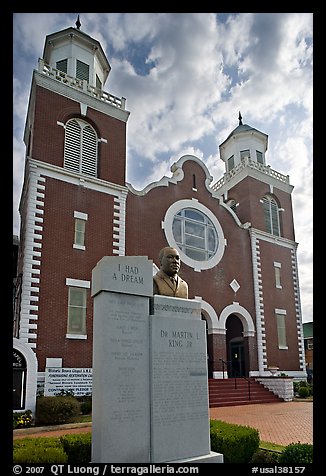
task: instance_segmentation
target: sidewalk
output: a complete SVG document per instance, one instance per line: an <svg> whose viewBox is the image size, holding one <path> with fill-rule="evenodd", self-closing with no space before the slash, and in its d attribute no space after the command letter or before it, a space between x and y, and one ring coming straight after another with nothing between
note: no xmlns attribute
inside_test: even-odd
<svg viewBox="0 0 326 476"><path fill-rule="evenodd" d="M308 443L313 444L313 402L280 402L274 403L256 404L224 407L210 408L210 418L241 425L246 425L258 429L261 441L264 441L286 446L291 443ZM13 439L28 437L61 436L67 434L76 434L90 432L92 431L92 423L77 423L44 427L36 427L25 429L18 429L13 431Z"/></svg>
<svg viewBox="0 0 326 476"><path fill-rule="evenodd" d="M256 404L224 407L210 408L210 418L241 425L246 425L258 429L261 441L264 441L286 446L292 443L304 443L313 444L313 402L295 402L287 402Z"/></svg>

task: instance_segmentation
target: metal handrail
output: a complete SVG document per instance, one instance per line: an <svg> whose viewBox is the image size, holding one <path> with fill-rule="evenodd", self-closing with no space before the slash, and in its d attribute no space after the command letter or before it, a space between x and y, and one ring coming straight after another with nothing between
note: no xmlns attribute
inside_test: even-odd
<svg viewBox="0 0 326 476"><path fill-rule="evenodd" d="M225 361L221 358L218 359L222 362L222 366L223 378L224 380L224 366L226 366L226 371L228 368L228 364L230 364L231 370L235 373L240 373L235 369L234 368L232 364L232 361ZM251 395L250 388L251 380L244 376L239 375L241 376L237 377L237 376L234 377L235 385L235 389L237 389L237 378L241 378L245 379L248 383L248 400L251 400Z"/></svg>

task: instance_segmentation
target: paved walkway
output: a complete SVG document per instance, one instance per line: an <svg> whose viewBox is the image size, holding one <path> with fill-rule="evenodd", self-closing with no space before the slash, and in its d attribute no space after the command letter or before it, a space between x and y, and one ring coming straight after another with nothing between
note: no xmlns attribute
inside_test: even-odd
<svg viewBox="0 0 326 476"><path fill-rule="evenodd" d="M313 444L313 402L281 402L279 403L272 403L210 408L210 418L241 425L246 425L258 429L261 441L269 442L286 446L291 443L309 443ZM91 432L91 423L74 424L58 425L50 427L39 427L14 430L14 439L28 437L61 436L65 434Z"/></svg>
<svg viewBox="0 0 326 476"><path fill-rule="evenodd" d="M247 425L259 430L260 440L286 446L291 443L306 443L313 444L313 402L280 402L278 403L272 403L256 404L237 406L210 408L210 418L241 425Z"/></svg>

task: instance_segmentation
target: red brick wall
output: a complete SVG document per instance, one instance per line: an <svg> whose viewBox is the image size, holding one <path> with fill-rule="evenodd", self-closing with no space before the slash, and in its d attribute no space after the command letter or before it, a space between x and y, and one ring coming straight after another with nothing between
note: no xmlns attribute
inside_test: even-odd
<svg viewBox="0 0 326 476"><path fill-rule="evenodd" d="M80 107L79 103L41 87L36 87L36 94L35 99L37 106L35 112L31 155L34 159L53 164L63 168L64 150L64 137L65 131L63 127L57 124L57 121L65 124L70 118L79 117L89 122L95 129L99 138L107 139L107 143L99 142L98 167L98 177L104 180L123 185L125 185L126 140L126 125L124 122L88 107L86 117L81 116Z"/></svg>
<svg viewBox="0 0 326 476"><path fill-rule="evenodd" d="M267 231L265 226L263 206L260 201L266 194L270 194L270 189L269 185L251 177L247 177L228 191L228 199L233 199L239 204L236 211L239 218L242 223L251 222L253 228L256 228L263 231ZM280 208L284 208L284 211L280 211L281 229L281 236L294 241L294 233L292 204L291 195L275 187L273 189L273 194L278 200Z"/></svg>
<svg viewBox="0 0 326 476"><path fill-rule="evenodd" d="M204 185L205 174L202 168L195 161L189 161L184 163L183 169L185 174L184 179L177 184L171 184L167 187L157 187L151 190L144 196L137 196L129 193L127 200L127 228L126 233L127 255L146 255L159 266L157 256L160 249L168 244L166 240L164 231L161 227L161 223L169 206L179 200L195 198L213 212L222 226L227 243L222 260L215 268L197 272L182 262L180 274L189 284L189 298L193 298L198 295L211 304L219 315L223 308L234 301L239 301L254 316L253 282L249 232L239 227L229 212L214 198ZM236 295L229 285L235 277L241 287ZM197 192L192 190L193 174L196 174Z"/></svg>
<svg viewBox="0 0 326 476"><path fill-rule="evenodd" d="M67 329L68 289L66 278L85 280L91 281L92 270L103 256L112 255L113 215L113 196L91 190L46 177L46 181L43 232L42 242L47 245L42 248L40 283L40 292L37 347L40 371L44 370L45 361L46 357L63 357L63 367L92 367L92 334L93 302L90 289L87 290L87 340L75 340L66 338ZM74 211L87 213L85 240L86 251L73 248L74 236Z"/></svg>
<svg viewBox="0 0 326 476"><path fill-rule="evenodd" d="M291 262L291 250L288 248L277 246L271 243L260 241L260 250L263 293L266 340L266 349L268 365L277 365L273 362L283 362L287 370L294 370L298 368L299 364L297 330L295 303L294 286ZM286 324L286 334L288 349L278 349L277 323L275 309L282 309L286 310L285 322ZM275 287L275 276L274 261L281 263L281 280L282 290Z"/></svg>

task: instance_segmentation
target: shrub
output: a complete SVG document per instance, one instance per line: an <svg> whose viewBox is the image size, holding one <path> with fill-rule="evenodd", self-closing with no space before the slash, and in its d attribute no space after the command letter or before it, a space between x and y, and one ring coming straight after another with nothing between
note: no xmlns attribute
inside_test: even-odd
<svg viewBox="0 0 326 476"><path fill-rule="evenodd" d="M92 436L91 432L83 434L75 435L65 435L60 438L60 441L62 445L64 450L68 457L68 463L73 464L88 464L91 460L91 446Z"/></svg>
<svg viewBox="0 0 326 476"><path fill-rule="evenodd" d="M36 438L24 438L14 441L13 446L13 463L67 463L68 457L61 444L59 438L49 437L42 437Z"/></svg>
<svg viewBox="0 0 326 476"><path fill-rule="evenodd" d="M294 394L301 397L301 391L302 393L302 398L305 398L306 396L313 395L313 384L308 382L304 380L300 380L302 381L295 381L293 382L293 386ZM304 389L306 390L301 390ZM308 394L307 392L308 390Z"/></svg>
<svg viewBox="0 0 326 476"><path fill-rule="evenodd" d="M279 453L274 451L260 449L254 453L251 459L250 463L255 464L259 464L263 463L270 464L276 464L278 463Z"/></svg>
<svg viewBox="0 0 326 476"><path fill-rule="evenodd" d="M300 398L305 398L309 396L310 394L309 388L305 386L301 386L303 387L299 387L298 393Z"/></svg>
<svg viewBox="0 0 326 476"><path fill-rule="evenodd" d="M43 425L52 424L60 424L68 422L71 418L77 416L79 413L79 404L76 398L71 396L45 396L37 398L36 411L36 420L37 424Z"/></svg>
<svg viewBox="0 0 326 476"><path fill-rule="evenodd" d="M13 415L13 429L26 428L30 427L32 424L33 419L31 410L27 410L23 412L14 412Z"/></svg>
<svg viewBox="0 0 326 476"><path fill-rule="evenodd" d="M67 463L68 459L66 454L62 448L36 448L38 447L32 449L28 448L19 448L15 450L14 449L13 460L14 463L35 463L39 464L44 463Z"/></svg>
<svg viewBox="0 0 326 476"><path fill-rule="evenodd" d="M244 426L226 423L218 420L210 420L210 429L211 447L212 451L218 452L224 454L224 463L249 463L254 453L258 451L260 439L258 430L255 429L248 426Z"/></svg>
<svg viewBox="0 0 326 476"><path fill-rule="evenodd" d="M299 443L292 443L285 447L279 458L279 464L305 464L313 462L313 444L303 444Z"/></svg>
<svg viewBox="0 0 326 476"><path fill-rule="evenodd" d="M92 411L92 402L91 400L88 400L81 402L80 406L80 410L83 415L87 415L91 413Z"/></svg>

